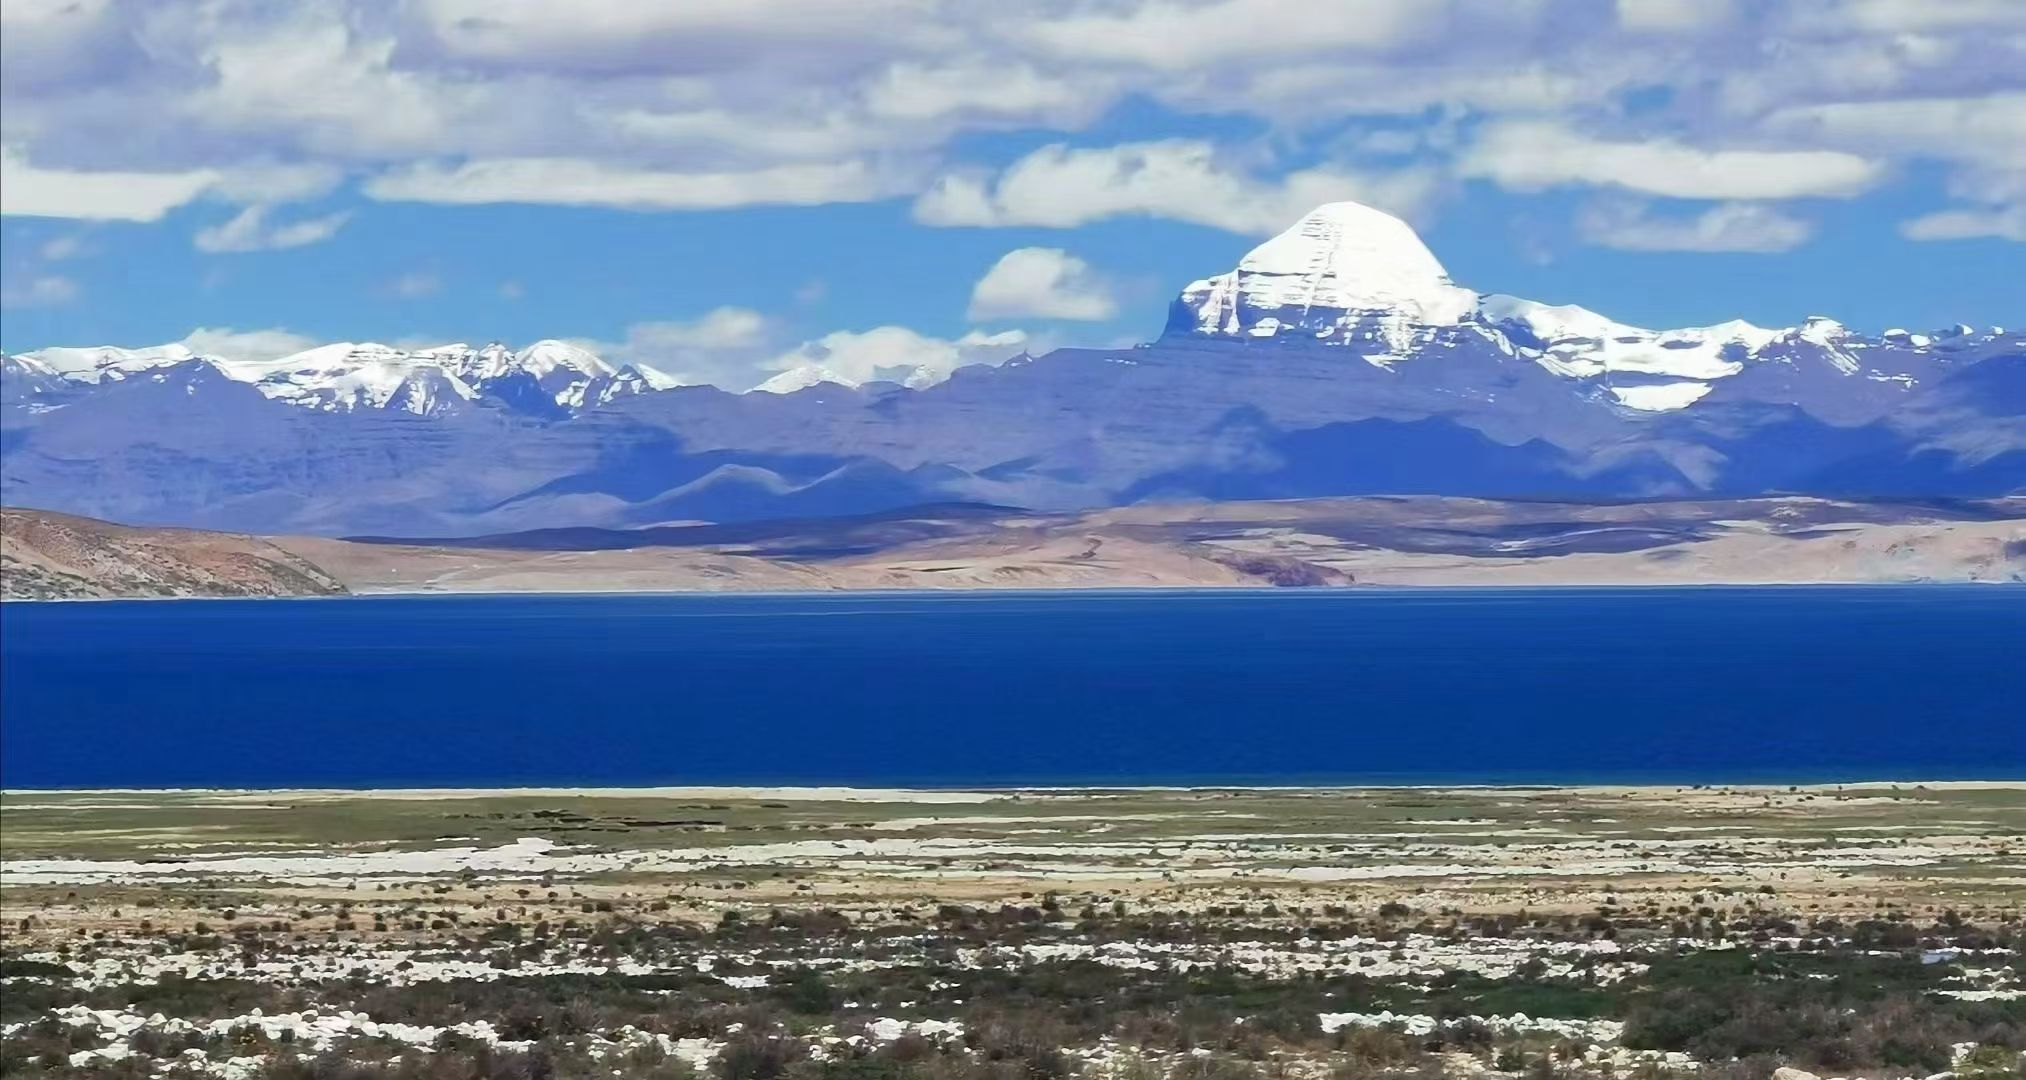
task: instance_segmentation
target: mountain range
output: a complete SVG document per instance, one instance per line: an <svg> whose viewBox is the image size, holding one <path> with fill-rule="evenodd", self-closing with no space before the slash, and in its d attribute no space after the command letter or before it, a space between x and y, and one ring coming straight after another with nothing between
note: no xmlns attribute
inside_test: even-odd
<svg viewBox="0 0 2026 1080"><path fill-rule="evenodd" d="M197 354L183 346L40 349L0 359L0 502L120 521L265 533L466 536L535 528L634 526L870 513L915 504L968 502L1053 510L1179 500L1267 499L1398 493L1591 500L1803 493L1832 496L1984 497L2026 491L2026 333L1997 327L1860 333L1824 317L1776 330L1739 321L1662 332L1624 325L1577 306L1556 306L1459 287L1405 222L1357 203L1331 203L1246 254L1234 269L1183 288L1157 341L1124 349L1067 349L954 372L853 385L817 367L792 370L745 394L685 384L643 365L615 365L571 342L426 348L339 343L260 363Z"/></svg>

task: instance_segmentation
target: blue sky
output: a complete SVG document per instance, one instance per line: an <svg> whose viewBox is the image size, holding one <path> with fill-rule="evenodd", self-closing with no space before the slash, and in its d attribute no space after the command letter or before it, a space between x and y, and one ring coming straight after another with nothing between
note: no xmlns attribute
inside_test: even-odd
<svg viewBox="0 0 2026 1080"><path fill-rule="evenodd" d="M1284 0L1097 0L980 5L932 0L772 0L554 5L533 0L151 4L102 0L22 0L3 9L0 114L0 343L15 351L49 345L203 343L222 352L271 353L318 342L583 339L621 357L737 388L803 359L858 349L940 350L984 360L1060 344L1108 345L1151 337L1182 284L1229 268L1250 246L1323 200L1352 197L1408 217L1462 285L1592 308L1635 325L1691 325L1738 317L1777 327L1820 312L1865 329L2026 322L2026 6L2006 0L1617 0L1368 0L1321 9Z"/></svg>

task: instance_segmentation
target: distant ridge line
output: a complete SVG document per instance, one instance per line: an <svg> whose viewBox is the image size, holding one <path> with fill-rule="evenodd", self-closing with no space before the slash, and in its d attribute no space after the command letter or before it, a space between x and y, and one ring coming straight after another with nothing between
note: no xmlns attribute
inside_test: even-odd
<svg viewBox="0 0 2026 1080"><path fill-rule="evenodd" d="M792 517L739 522L618 528L587 526L558 527L459 537L415 537L360 535L339 537L348 542L384 545L567 551L618 550L642 547L690 547L717 544L748 543L820 533L846 532L858 527L906 524L930 524L938 520L979 521L1008 516L1032 516L1037 512L1016 506L967 502L940 502L913 505L855 515Z"/></svg>

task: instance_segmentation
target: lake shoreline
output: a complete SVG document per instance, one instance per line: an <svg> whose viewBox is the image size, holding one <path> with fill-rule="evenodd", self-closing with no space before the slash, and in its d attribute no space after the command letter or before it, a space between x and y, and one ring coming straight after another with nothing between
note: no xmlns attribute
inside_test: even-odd
<svg viewBox="0 0 2026 1080"><path fill-rule="evenodd" d="M28 606L198 602L338 602L443 598L521 600L558 599L861 598L1115 596L1208 596L1231 595L1306 597L1435 594L1558 593L1736 592L1845 590L1960 589L1967 591L2026 589L2026 581L1958 580L1866 580L1834 581L1797 579L1780 581L1717 580L1692 582L1660 581L1588 582L1493 582L1319 586L1207 585L1203 584L1034 587L932 587L797 589L556 589L523 591L430 589L365 591L314 595L248 595L0 597L0 611L16 605Z"/></svg>
<svg viewBox="0 0 2026 1080"><path fill-rule="evenodd" d="M299 799L383 799L393 801L447 801L488 798L645 798L738 799L810 802L918 803L940 805L1017 801L1024 796L1053 797L1221 793L1333 795L1362 792L1584 794L1594 795L1661 794L1700 790L1740 792L1854 793L1872 790L1983 791L2026 791L2026 774L2014 779L1875 779L1794 783L1771 781L1640 783L1601 781L1594 783L1373 783L1264 784L1260 783L963 785L954 787L882 787L742 784L550 786L343 787L42 787L0 788L0 799L27 796L118 796L289 797Z"/></svg>

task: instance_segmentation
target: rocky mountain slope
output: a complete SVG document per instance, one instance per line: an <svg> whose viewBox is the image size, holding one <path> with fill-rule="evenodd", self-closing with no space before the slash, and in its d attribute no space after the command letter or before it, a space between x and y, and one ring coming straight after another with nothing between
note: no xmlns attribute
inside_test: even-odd
<svg viewBox="0 0 2026 1080"><path fill-rule="evenodd" d="M95 520L9 507L0 511L0 596L12 599L51 599L218 596L304 596L343 593L345 587L320 568L268 541L257 537L187 530L132 528Z"/></svg>
<svg viewBox="0 0 2026 1080"><path fill-rule="evenodd" d="M1805 498L1569 504L1417 497L1146 505L1052 515L981 505L949 505L857 516L643 529L553 529L447 541L366 541L139 530L33 511L7 511L0 581L6 596L287 595L333 592L694 591L901 588L1330 587L1362 585L1593 585L1747 583L2026 582L2026 499L1918 503L1861 503Z"/></svg>
<svg viewBox="0 0 2026 1080"><path fill-rule="evenodd" d="M1226 500L1416 493L1525 498L1728 497L1797 492L1833 496L1995 496L2026 490L2026 333L1995 328L1861 334L1823 317L1780 329L1735 322L1659 332L1618 323L1594 312L1462 288L1405 223L1359 204L1329 204L1244 256L1235 268L1184 288L1158 341L1129 349L1071 349L958 372L942 383L845 385L815 370L785 373L760 390L739 395L608 362L570 343L407 350L342 343L259 364L192 355L185 349L39 349L0 363L0 500L134 522L265 532L456 536L560 526L628 527L686 520L728 522L869 512L933 502L966 501L1055 509L1195 498Z"/></svg>

